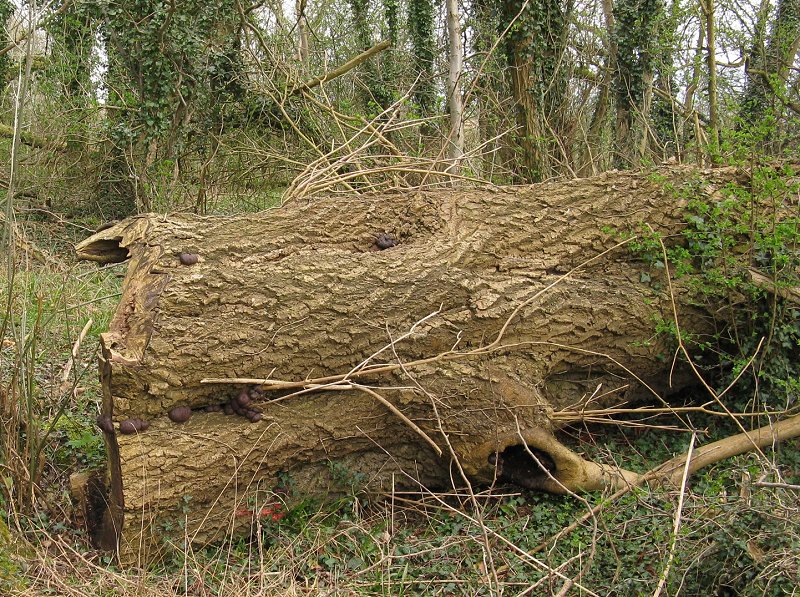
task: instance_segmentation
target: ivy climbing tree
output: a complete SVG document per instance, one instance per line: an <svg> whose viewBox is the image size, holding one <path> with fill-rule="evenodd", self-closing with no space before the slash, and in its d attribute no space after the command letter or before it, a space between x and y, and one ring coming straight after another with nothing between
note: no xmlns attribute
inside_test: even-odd
<svg viewBox="0 0 800 597"><path fill-rule="evenodd" d="M653 76L653 61L657 37L657 25L663 14L663 0L617 0L613 6L614 22L612 33L616 56L616 69L614 81L614 93L616 101L616 111L615 162L618 167L628 167L639 163L642 153L641 143L634 136L634 126L638 118L640 135L646 135L645 123L650 111Z"/></svg>
<svg viewBox="0 0 800 597"><path fill-rule="evenodd" d="M790 68L797 48L799 0L762 1L763 10L750 9L735 28L727 0L658 0L611 0L579 4L571 0L481 0L441 3L430 0L349 0L339 3L295 2L298 19L287 18L290 5L238 0L55 0L41 15L48 50L37 58L35 91L59 98L51 106L86 107L80 134L102 175L91 182L112 216L165 207L207 209L206 189L228 189L233 179L253 190L253 173L281 172L275 188L287 188L311 161L338 155L330 170L343 175L339 189L369 189L358 168L398 185L443 179L420 175L420 162L441 173L445 155L462 164L465 173L503 183L597 174L612 165L625 168L663 159L704 160L711 139L731 139L715 133L739 112L742 130L770 117L789 129L788 114L800 104L799 81ZM746 68L715 57L714 42L720 53L748 47ZM350 142L374 128L380 135L361 146L370 159L346 156L359 145ZM391 42L332 78L326 76L381 41ZM267 166L247 167L246 175L230 177L228 172L255 154ZM8 19L16 3L0 0L0 17ZM57 139L75 128L68 124L52 131ZM0 66L8 71L12 52L0 55ZM441 115L447 105L451 117L450 134ZM472 50L460 61L459 40ZM398 164L423 159L404 173ZM93 139L88 126L94 126L105 137ZM108 70L92 68L105 56ZM376 118L397 104L390 117ZM306 89L302 81L317 81Z"/></svg>
<svg viewBox="0 0 800 597"><path fill-rule="evenodd" d="M571 147L563 139L568 102L566 57L565 53L570 15L572 11L572 0L501 0L498 8L501 15L499 27L501 35L507 30L504 47L509 72L512 95L516 103L516 116L518 147L520 154L517 174L520 179L528 182L539 181L561 173L570 161Z"/></svg>
<svg viewBox="0 0 800 597"><path fill-rule="evenodd" d="M103 33L109 64L107 76L108 102L113 108L110 126L113 149L111 182L122 202L128 209L149 210L179 177L182 157L186 152L193 131L208 131L209 124L219 123L224 105L241 96L239 37L239 13L235 0L188 1L179 3L167 3L156 0L109 1L105 8Z"/></svg>
<svg viewBox="0 0 800 597"><path fill-rule="evenodd" d="M761 143L761 150L771 146L771 150L776 149L772 138L774 130L773 124L779 117L784 104L781 98L785 96L787 80L800 44L800 0L778 0L777 7L768 38L764 39L767 11L762 11L746 64L747 85L741 100L739 111L740 129L760 135L766 143Z"/></svg>
<svg viewBox="0 0 800 597"><path fill-rule="evenodd" d="M10 39L7 30L7 25L10 18L13 14L15 9L14 3L10 0L0 0L0 49L4 49L8 47L10 43ZM9 79L11 75L11 59L8 51L5 51L0 57L0 83L5 84Z"/></svg>
<svg viewBox="0 0 800 597"><path fill-rule="evenodd" d="M94 97L93 84L90 77L93 51L95 44L95 36L101 9L98 2L79 2L65 7L64 3L72 0L62 0L55 8L68 8L59 13L58 9L46 23L45 29L48 35L52 55L58 56L58 60L51 60L49 66L48 80L56 84L55 93L73 103L85 101Z"/></svg>
<svg viewBox="0 0 800 597"><path fill-rule="evenodd" d="M436 106L436 90L434 76L434 58L435 54L434 25L434 9L432 0L409 0L408 7L408 28L411 41L414 72L417 77L417 81L414 87L414 100L422 116L428 116L434 114Z"/></svg>
<svg viewBox="0 0 800 597"><path fill-rule="evenodd" d="M676 81L674 62L676 49L680 43L677 31L683 15L683 9L680 0L672 0L669 9L665 14L660 26L657 31L658 37L654 51L653 67L654 75L654 94L651 111L652 127L652 139L655 144L653 156L657 161L673 158L678 154L679 121L680 117L676 109L676 100L675 96L678 85Z"/></svg>
<svg viewBox="0 0 800 597"><path fill-rule="evenodd" d="M364 100L368 113L382 112L392 105L395 97L379 66L368 60L363 66L364 72ZM359 50L366 50L374 44L374 39L372 30L369 0L350 0L356 42ZM396 5L386 5L386 16L396 20ZM396 34L396 21L388 21L389 25L388 31L390 36Z"/></svg>

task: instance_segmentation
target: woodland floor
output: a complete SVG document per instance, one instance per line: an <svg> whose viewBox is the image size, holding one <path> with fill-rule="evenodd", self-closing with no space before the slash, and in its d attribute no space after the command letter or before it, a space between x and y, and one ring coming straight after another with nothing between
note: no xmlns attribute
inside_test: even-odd
<svg viewBox="0 0 800 597"><path fill-rule="evenodd" d="M304 501L290 510L262 518L250 541L235 541L198 551L175 544L165 560L149 567L120 569L109 555L90 549L84 532L74 524L75 510L69 490L69 475L103 464L105 447L94 421L98 410L97 335L106 328L116 302L125 265L103 268L74 262L72 243L84 237L97 223L45 215L25 228L47 259L30 258L17 264L11 311L18 329L27 325L26 338L36 343L30 352L39 429L52 428L43 449L41 481L33 506L22 511L22 504L0 502L0 520L9 523L10 538L0 532L0 594L19 595L489 595L773 595L796 594L800 583L800 440L789 441L762 458L750 454L716 464L692 478L684 491L639 489L607 505L598 515L552 543L547 540L605 498L601 493L574 497L539 495L504 486L441 493L391 494L384 501L367 503L359 491L360 478L349 470L336 471L353 491L333 504ZM626 426L572 427L561 432L561 440L592 458L641 472L688 448L693 433L678 420L635 421ZM737 432L733 424L694 417L691 423L703 443ZM66 394L61 379L75 341L89 318L94 322L81 345ZM6 368L18 346L10 336L3 341L3 376L12 375ZM2 296L9 296L10 275L0 274Z"/></svg>

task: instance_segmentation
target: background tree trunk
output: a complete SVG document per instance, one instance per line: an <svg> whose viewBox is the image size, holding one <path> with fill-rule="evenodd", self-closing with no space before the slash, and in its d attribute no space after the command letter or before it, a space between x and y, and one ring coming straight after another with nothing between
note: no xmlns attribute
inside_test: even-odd
<svg viewBox="0 0 800 597"><path fill-rule="evenodd" d="M111 492L105 527L117 530L125 557L160 546L165 536L203 543L248 530L258 513L271 513L288 489L304 495L351 491L354 481L375 493L401 487L438 487L461 482L459 469L472 481L489 483L497 476L530 487L552 487L551 477L536 466L518 466L527 445L549 464L550 473L567 489L578 490L615 482L616 476L596 465L590 470L552 436L552 429L566 421L552 414L664 395L684 387L688 378L673 363L668 338L654 336L654 319L672 320L672 305L664 283L642 283L642 260L619 243L619 236L646 223L666 237L681 230L684 202L665 186L681 187L688 169L663 169L657 177L618 172L577 181L495 191L444 192L324 200L246 216L227 218L145 215L122 221L77 245L78 256L104 263L130 259L120 303L102 343L101 364ZM249 387L261 420L209 411L230 402ZM679 307L682 329L698 334L711 330L711 317L688 302ZM703 172L706 182L697 193L708 198L722 185L744 175L733 168ZM132 419L148 420L149 429L128 435L119 432ZM176 406L193 409L188 422L173 423Z"/></svg>
<svg viewBox="0 0 800 597"><path fill-rule="evenodd" d="M449 171L455 174L460 174L460 164L464 151L464 143L463 108L461 78L463 71L463 56L462 37L457 0L446 0L446 13L448 36L448 62L449 66L447 84L448 111L450 120L450 130L447 140L448 157L451 161Z"/></svg>
<svg viewBox="0 0 800 597"><path fill-rule="evenodd" d="M501 10L500 27L502 32L510 27L505 42L505 53L510 72L511 94L516 104L516 124L520 156L516 174L523 182L536 182L572 172L571 139L564 139L568 107L566 51L569 21L573 3L568 0L538 0L534 2L521 2L517 0L503 0L500 4Z"/></svg>
<svg viewBox="0 0 800 597"><path fill-rule="evenodd" d="M764 47L764 23L760 18L745 68L747 83L742 98L739 110L739 128L759 138L762 151L769 155L780 155L780 144L775 141L775 124L767 122L765 127L765 119L778 121L783 105L786 82L800 45L800 0L779 0L766 45ZM758 15L769 15L769 10L765 5Z"/></svg>
<svg viewBox="0 0 800 597"><path fill-rule="evenodd" d="M641 152L645 145L649 115L649 94L653 79L652 61L656 37L656 25L663 11L663 3L659 0L618 0L613 6L612 46L616 69L614 83L616 104L615 159L617 167L638 166L641 162ZM640 130L637 144L637 125Z"/></svg>

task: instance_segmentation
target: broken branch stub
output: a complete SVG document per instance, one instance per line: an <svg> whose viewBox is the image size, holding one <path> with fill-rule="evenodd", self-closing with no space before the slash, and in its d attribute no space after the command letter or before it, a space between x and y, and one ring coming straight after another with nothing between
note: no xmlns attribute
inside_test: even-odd
<svg viewBox="0 0 800 597"><path fill-rule="evenodd" d="M190 541L201 543L248 531L258 512L272 512L288 491L304 495L349 492L355 479L369 491L387 491L391 487L440 487L450 483L453 457L473 481L491 483L496 477L551 491L590 489L627 482L625 475L585 461L555 440L553 411L603 407L678 390L690 377L673 370L671 390L667 340L652 337L654 316L670 320L673 309L662 285L641 283L642 263L610 231L626 232L646 222L665 237L680 231L684 204L658 182L640 173L610 173L595 178L489 192L457 190L401 195L323 199L247 216L213 218L185 215L132 217L94 235L76 246L79 257L105 263L129 259L120 302L107 332L101 335L104 433L108 449L111 494L104 524L113 528L124 558L153 553L178 520ZM678 306L683 328L698 333L710 329L710 316L689 303ZM745 174L731 168L705 172L707 193ZM660 175L677 187L690 170L668 167ZM376 245L379 235L391 236L394 244ZM530 452L546 466L531 465Z"/></svg>

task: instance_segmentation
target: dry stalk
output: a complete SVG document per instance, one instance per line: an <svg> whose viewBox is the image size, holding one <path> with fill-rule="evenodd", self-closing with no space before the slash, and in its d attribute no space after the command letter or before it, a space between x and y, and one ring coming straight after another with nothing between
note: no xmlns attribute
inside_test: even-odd
<svg viewBox="0 0 800 597"><path fill-rule="evenodd" d="M69 388L70 384L69 378L74 365L79 357L81 344L86 335L93 324L93 320L90 318L84 326L75 342L74 342L70 357L67 362L64 368L61 379L61 383L59 391L62 394L66 393Z"/></svg>
<svg viewBox="0 0 800 597"><path fill-rule="evenodd" d="M654 592L653 597L659 597L665 587L674 558L681 522L684 500L692 455L696 438L695 434L692 435L681 480L680 489L673 527L673 531L670 543L670 547L666 564L660 576L659 582Z"/></svg>
<svg viewBox="0 0 800 597"><path fill-rule="evenodd" d="M539 569L544 571L565 581L573 580L564 574L548 565L534 556L535 552L523 549L518 546L499 533L483 524L462 510L455 508L447 503L436 494L428 491L431 498L442 508L465 519L472 524L484 530L487 534L507 547L522 561L532 565ZM597 594L579 583L575 581L575 586L587 595L597 596Z"/></svg>
<svg viewBox="0 0 800 597"><path fill-rule="evenodd" d="M403 365L402 361L394 349L395 344L391 343L395 358L402 367L404 373L417 387L421 391L429 398L439 432L448 449L452 463L457 467L459 474L467 489L470 502L476 514L483 541L483 557L488 559L487 569L491 571L491 578L499 594L500 583L492 554L492 547L489 537L488 530L483 519L483 512L478 503L471 483L463 468L457 453L453 447L448 435L444 430L436 402L436 398L419 383Z"/></svg>

